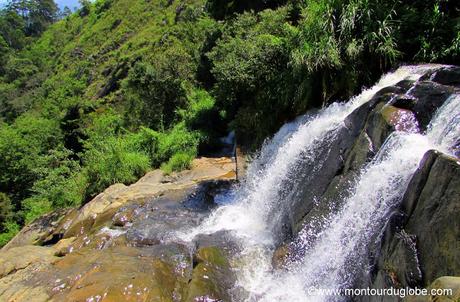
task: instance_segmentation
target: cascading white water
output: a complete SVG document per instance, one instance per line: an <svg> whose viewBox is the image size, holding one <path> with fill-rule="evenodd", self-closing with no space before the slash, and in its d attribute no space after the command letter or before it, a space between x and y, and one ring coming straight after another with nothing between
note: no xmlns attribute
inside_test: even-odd
<svg viewBox="0 0 460 302"><path fill-rule="evenodd" d="M424 154L431 149L441 150L448 154L452 152L452 146L460 135L460 96L453 96L438 111L431 123L426 135L411 133L396 132L391 135L376 157L363 171L344 206L339 212L331 214L324 222L323 230L314 236L319 239L306 252L305 256L288 264L288 269L260 283L266 285L261 301L307 301L334 301L334 297L326 296L310 296L308 290L312 288L319 289L339 289L351 287L355 278L367 267L366 257L368 245L383 226L391 211L398 203L402 197L412 176ZM301 233L296 243L301 250L311 237ZM289 290L282 284L289 284Z"/></svg>
<svg viewBox="0 0 460 302"><path fill-rule="evenodd" d="M308 287L343 288L351 286L355 277L367 263L363 260L369 240L375 237L375 230L380 230L390 211L401 197L410 178L427 149L435 148L448 152L454 138L458 137L460 129L459 98L452 98L438 113L431 124L427 135L396 132L388 139L375 158L361 173L343 207L338 211L323 219L320 231L316 230L313 241L308 226L301 232L295 244L306 252L298 259L292 259L285 270L273 271L271 263L276 231L286 202L285 197L289 195L298 166L303 164L306 157L309 162L319 161L322 155L317 149L318 143L330 139L344 124L345 118L358 107L370 100L372 96L382 88L393 85L405 79L416 80L434 66L407 66L383 77L378 84L346 103L332 105L313 115L303 117L292 123L285 125L273 139L263 147L260 156L251 164L246 181L237 191L232 201L218 208L197 228L178 234L183 240L192 240L197 234L209 234L223 230L230 230L241 242L241 267L238 272L238 287L243 288L246 295L236 300L260 301L331 301L329 297L310 297Z"/></svg>
<svg viewBox="0 0 460 302"><path fill-rule="evenodd" d="M316 143L324 140L342 126L346 117L354 110L371 99L374 94L383 88L393 85L403 80L416 80L428 70L436 68L435 64L424 66L405 66L392 73L386 75L373 87L363 92L346 103L335 103L311 116L306 116L283 127L277 135L266 145L262 149L259 159L254 161L248 170L247 181L236 194L235 201L228 205L221 206L201 225L197 228L179 235L182 239L189 240L199 234L208 234L223 230L231 230L236 232L237 236L265 244L271 244L273 237L273 227L278 224L276 208L282 206L281 200L285 192L286 181L290 180L299 162L299 158L301 154L313 163L319 154L315 152Z"/></svg>

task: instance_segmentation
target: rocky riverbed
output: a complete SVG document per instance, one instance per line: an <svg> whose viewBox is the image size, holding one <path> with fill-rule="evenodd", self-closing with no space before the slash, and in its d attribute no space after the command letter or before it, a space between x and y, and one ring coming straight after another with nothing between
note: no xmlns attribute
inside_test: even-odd
<svg viewBox="0 0 460 302"><path fill-rule="evenodd" d="M227 297L226 290L232 286L230 269L225 250L213 245L213 240L203 240L195 245L168 241L168 233L181 228L196 226L214 205L215 196L228 189L236 180L236 162L231 158L201 158L194 161L192 170L166 176L160 169L149 173L130 187L120 184L113 185L81 208L52 213L36 221L22 230L0 253L0 301L7 301L140 301L203 301Z"/></svg>

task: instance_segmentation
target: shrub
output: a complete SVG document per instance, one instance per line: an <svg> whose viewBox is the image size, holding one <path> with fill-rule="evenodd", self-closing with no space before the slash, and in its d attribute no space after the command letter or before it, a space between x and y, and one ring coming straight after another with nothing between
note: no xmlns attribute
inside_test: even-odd
<svg viewBox="0 0 460 302"><path fill-rule="evenodd" d="M84 200L88 182L85 175L77 162L69 159L60 159L64 161L60 163L55 168L48 172L40 179L34 183L31 190L34 194L34 196L50 201L53 208L63 208L80 205Z"/></svg>
<svg viewBox="0 0 460 302"><path fill-rule="evenodd" d="M158 168L163 162L167 162L175 154L184 153L196 156L200 138L199 134L195 132L191 132L186 128L183 122L177 125L169 131L164 133L160 133L158 137L158 148L153 161Z"/></svg>
<svg viewBox="0 0 460 302"><path fill-rule="evenodd" d="M14 215L14 209L10 199L5 193L0 193L0 233L3 232L7 231L5 225L5 223L12 220Z"/></svg>
<svg viewBox="0 0 460 302"><path fill-rule="evenodd" d="M171 157L167 163L162 164L161 168L165 173L169 174L173 172L174 171L180 171L191 168L191 163L195 156L194 154L180 153L176 153Z"/></svg>
<svg viewBox="0 0 460 302"><path fill-rule="evenodd" d="M37 196L33 196L35 197L28 198L22 201L22 205L23 209L21 210L23 219L25 224L31 223L36 219L41 216L52 211L53 207L52 202L46 199Z"/></svg>
<svg viewBox="0 0 460 302"><path fill-rule="evenodd" d="M205 90L192 87L188 89L187 98L188 102L187 109L179 110L178 114L189 130L199 134L199 143L198 147L200 153L212 152L219 149L220 144L218 138L224 136L228 131L228 127L226 123L226 111L221 109L216 105L216 101L212 95Z"/></svg>
<svg viewBox="0 0 460 302"><path fill-rule="evenodd" d="M305 108L292 108L299 96L297 92L302 83L293 78L291 69L289 65L289 54L288 43L289 39L288 22L289 11L287 7L276 10L265 10L259 14L245 13L239 16L224 28L222 37L217 41L216 45L208 55L212 64L212 72L216 80L215 89L216 106L226 112L226 123L233 121L232 125L236 130L240 143L256 146L268 135L272 133L283 122Z"/></svg>
<svg viewBox="0 0 460 302"><path fill-rule="evenodd" d="M177 120L176 110L186 107L186 93L183 84L187 79L192 77L192 68L189 56L182 48L168 50L166 53L159 53L155 59L155 65L151 65L143 62L136 63L134 67L130 72L124 86L127 93L128 108L130 115L128 118L128 123L136 125L145 125L155 130L162 130L167 129L173 125Z"/></svg>
<svg viewBox="0 0 460 302"><path fill-rule="evenodd" d="M5 66L5 74L7 81L12 81L17 80L23 78L29 77L38 72L37 67L33 63L33 62L26 58L19 58L12 55Z"/></svg>
<svg viewBox="0 0 460 302"><path fill-rule="evenodd" d="M190 88L187 94L188 105L186 109L179 109L178 113L181 118L185 123L188 128L193 130L204 129L209 128L215 118L216 111L214 98L205 90L202 89Z"/></svg>
<svg viewBox="0 0 460 302"><path fill-rule="evenodd" d="M4 226L4 232L0 233L0 246L4 246L6 244L20 231L20 227L16 222L12 221L7 221Z"/></svg>
<svg viewBox="0 0 460 302"><path fill-rule="evenodd" d="M122 136L120 137L109 137L96 144L87 144L85 152L83 156L84 170L88 181L88 185L86 193L86 197L92 197L114 183L122 183L129 184L134 182L150 168L150 160L146 153L136 149Z"/></svg>
<svg viewBox="0 0 460 302"><path fill-rule="evenodd" d="M286 3L286 0L272 0L268 1L264 0L235 0L231 1L227 0L208 0L206 3L206 7L211 14L217 19L223 19L237 13L241 13L245 11L254 10L258 11L267 8L274 8L281 5Z"/></svg>
<svg viewBox="0 0 460 302"><path fill-rule="evenodd" d="M22 199L30 196L32 184L44 174L51 169L48 154L49 150L53 150L60 147L61 135L57 121L54 121L30 115L24 115L19 118L12 125L0 124L0 170L2 171L0 175L0 189L4 192L8 192L16 204Z"/></svg>
<svg viewBox="0 0 460 302"><path fill-rule="evenodd" d="M91 2L88 0L79 0L81 7L78 12L80 16L80 17L84 17L88 15L90 15L89 14L91 10Z"/></svg>
<svg viewBox="0 0 460 302"><path fill-rule="evenodd" d="M137 150L141 150L150 158L150 164L153 168L158 166L157 158L158 146L159 142L158 142L160 135L158 132L151 129L145 127L141 127L137 133L132 133L125 138L130 141L130 142Z"/></svg>

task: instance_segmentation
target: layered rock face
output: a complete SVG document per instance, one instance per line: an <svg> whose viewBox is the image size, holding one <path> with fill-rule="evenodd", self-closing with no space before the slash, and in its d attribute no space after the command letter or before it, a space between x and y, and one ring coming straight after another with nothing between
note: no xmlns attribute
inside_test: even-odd
<svg viewBox="0 0 460 302"><path fill-rule="evenodd" d="M295 200L291 208L290 219L290 225L294 236L308 222L328 212L341 206L340 200L344 200L348 193L347 189L358 174L372 159L378 152L387 138L395 131L401 131L413 133L425 131L436 110L442 106L449 98L459 91L458 86L449 86L444 84L457 84L453 78L458 76L459 68L445 68L435 71L429 72L417 82L403 81L393 86L387 87L378 92L371 100L360 107L347 117L345 121L345 126L328 141L324 142L324 152L328 157L321 162L321 169L315 171L315 166L319 163L313 163L305 170L313 171L304 176L302 195Z"/></svg>
<svg viewBox="0 0 460 302"><path fill-rule="evenodd" d="M375 275L372 284L374 288L404 287L421 288L432 286L456 289L449 301L457 301L460 297L460 278L450 278L448 284L437 278L444 276L458 276L460 269L460 175L460 159L449 157L434 150L426 154L413 178L401 204L401 208L396 211L385 232L375 270ZM419 299L419 301L429 301L429 299Z"/></svg>
<svg viewBox="0 0 460 302"><path fill-rule="evenodd" d="M407 189L400 208L395 210L382 236L374 240L379 244L370 247L369 261L373 266L370 275L357 276L356 287L388 288L393 287L427 287L442 276L458 276L460 271L460 164L458 144L453 158L438 151L429 151L420 164ZM321 227L315 223L332 211L337 211L342 206L341 202L350 194L350 186L362 170L374 157L392 132L399 131L418 133L426 131L428 126L436 111L451 97L460 92L459 76L460 68L446 67L426 73L418 82L404 81L381 90L370 101L354 111L345 121L346 127L327 144L325 151L329 152L320 172L316 175L305 177L302 196L296 200L291 209L290 222L293 238L302 229L309 228L311 233L316 233L315 229ZM290 245L288 238L287 243L282 243L274 256L274 263L279 267L284 259L303 252ZM448 283L457 289L452 298L454 302L460 296L459 285L459 278L453 278ZM360 300L379 301L397 301L401 299L369 297Z"/></svg>

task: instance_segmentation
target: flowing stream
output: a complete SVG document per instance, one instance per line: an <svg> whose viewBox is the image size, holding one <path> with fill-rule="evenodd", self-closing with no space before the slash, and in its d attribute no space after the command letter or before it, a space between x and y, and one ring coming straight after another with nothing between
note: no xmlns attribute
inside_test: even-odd
<svg viewBox="0 0 460 302"><path fill-rule="evenodd" d="M331 145L341 129L346 126L345 119L356 109L367 102L382 88L394 85L403 80L417 81L426 71L436 67L428 65L415 67L407 66L385 76L374 86L345 103L336 103L313 114L304 116L282 127L273 138L265 143L259 155L249 167L246 181L233 191L211 215L199 227L177 234L181 239L190 241L199 234L211 234L223 230L230 231L237 239L241 245L240 265L237 272L237 288L235 300L262 301L335 301L333 296L312 296L311 288L340 289L353 287L357 278L368 270L369 263L367 257L369 245L376 242L392 211L400 202L410 180L425 153L432 148L449 154L460 133L460 96L454 94L439 108L425 133L395 131L387 139L370 163L365 166L354 180L339 208L323 216L313 225L305 225L293 242L295 249L303 252L290 258L283 269L273 269L272 256L277 245L283 240L284 224L289 207L299 194L306 179L321 175Z"/></svg>
<svg viewBox="0 0 460 302"><path fill-rule="evenodd" d="M338 289L351 287L355 279L368 264L366 257L369 243L373 241L389 217L390 212L400 201L411 178L423 156L429 149L438 149L450 154L451 147L460 133L460 96L454 96L441 107L432 121L426 135L415 133L394 132L387 140L385 144L372 162L368 164L352 189L352 195L344 202L344 206L338 213L333 213L325 219L323 229L314 236L319 239L311 245L309 240L312 236L305 236L308 231L308 227L302 230L296 244L300 248L306 249L307 253L300 259L292 260L288 265L288 270L272 276L267 280L260 281L259 285L265 284L265 288L260 300L265 301L306 301L307 296L309 301L332 301L332 297L324 296L310 297L308 290L315 289ZM289 284L288 289L284 284Z"/></svg>

